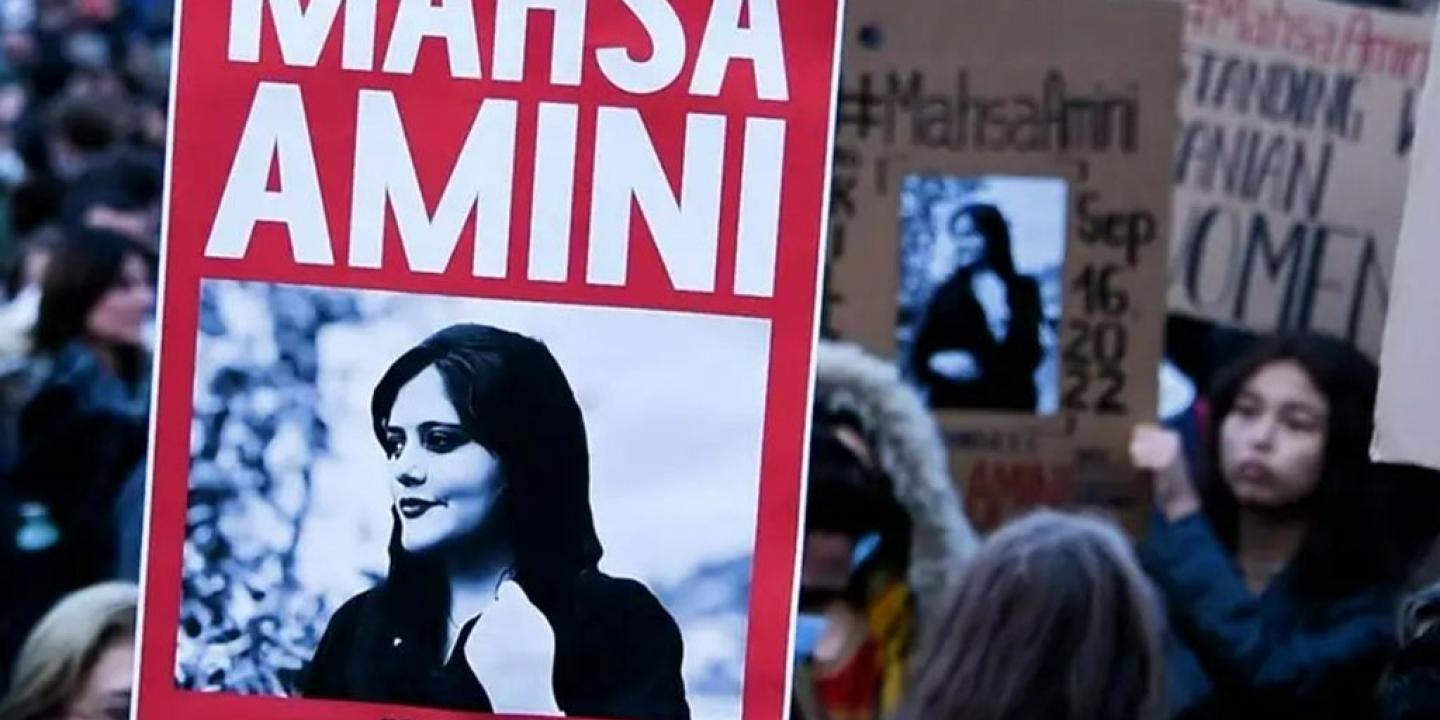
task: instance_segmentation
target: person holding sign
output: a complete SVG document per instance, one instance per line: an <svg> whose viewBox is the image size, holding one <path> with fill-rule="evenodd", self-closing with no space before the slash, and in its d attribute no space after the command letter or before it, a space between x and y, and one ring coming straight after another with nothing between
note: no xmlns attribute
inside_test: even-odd
<svg viewBox="0 0 1440 720"><path fill-rule="evenodd" d="M1135 467L1152 476L1159 514L1152 522L1142 558L1168 603L1176 640L1169 657L1174 717L1263 717L1360 718L1373 716L1379 672L1391 650L1400 565L1384 530L1383 495L1368 479L1368 446L1377 376L1374 365L1346 344L1314 336L1267 340L1222 376L1214 395L1208 475L1198 489L1192 483L1177 434L1149 426L1136 428L1130 450Z"/></svg>
<svg viewBox="0 0 1440 720"><path fill-rule="evenodd" d="M681 674L682 640L675 621L648 589L634 581L607 576L596 567L602 552L588 500L589 461L584 420L563 370L541 342L486 325L455 325L436 333L398 358L378 383L372 398L373 433L390 460L393 526L388 579L342 606L328 626L307 675L305 696L462 710L657 720L685 720L690 716ZM525 648L497 647L496 635L512 638L526 637Z"/></svg>
<svg viewBox="0 0 1440 720"><path fill-rule="evenodd" d="M933 253L947 257L935 259L931 267L955 267L951 275L935 290L915 338L909 370L927 392L932 407L947 409L1036 411L1038 396L1034 375L1043 358L1040 331L1043 315L1038 282L1017 272L1013 258L1009 225L995 205L971 204L957 210L950 219L948 232L937 235Z"/></svg>

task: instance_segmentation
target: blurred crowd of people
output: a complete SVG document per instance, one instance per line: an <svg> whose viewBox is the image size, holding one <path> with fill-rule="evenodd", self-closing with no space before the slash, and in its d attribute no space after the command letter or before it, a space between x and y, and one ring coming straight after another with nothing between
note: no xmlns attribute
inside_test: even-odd
<svg viewBox="0 0 1440 720"><path fill-rule="evenodd" d="M103 582L137 580L143 515L150 362L163 175L171 27L168 0L2 0L0 8L0 255L5 261L0 306L0 536L0 676L14 689L0 709L5 718L51 718L66 701L95 706L65 717L124 717L120 710L98 709L121 701L82 697L90 666L115 674L125 663L101 651L112 640L129 639L134 590L111 589L59 602L70 594ZM119 683L128 698L128 667ZM91 688L102 695L115 687Z"/></svg>
<svg viewBox="0 0 1440 720"><path fill-rule="evenodd" d="M960 493L934 460L944 451L920 400L889 365L848 347L821 343L798 635L795 716L808 720L890 718L917 720L1252 718L1418 719L1440 717L1440 576L1434 563L1440 478L1425 470L1372 464L1368 457L1378 371L1371 361L1341 341L1313 336L1258 338L1169 424L1135 427L1130 461L1153 490L1154 506L1144 537L1133 544L1102 511L1043 511L1010 521L979 543L960 511ZM835 358L871 367L867 373L837 372Z"/></svg>
<svg viewBox="0 0 1440 720"><path fill-rule="evenodd" d="M1153 489L1155 504L1145 537L1134 543L1111 520L1088 513L1046 511L1019 518L983 538L968 523L936 421L894 366L847 345L822 341L813 427L801 589L795 641L794 715L805 720L1002 720L1024 718L1126 720L1277 717L1404 720L1440 717L1440 553L1434 552L1440 479L1415 468L1376 466L1368 458L1376 380L1374 364L1342 343L1314 336L1259 339L1168 425L1135 428L1130 458ZM0 720L128 717L141 540L170 33L168 0L0 0L0 254L6 261L0 300L0 664Z"/></svg>

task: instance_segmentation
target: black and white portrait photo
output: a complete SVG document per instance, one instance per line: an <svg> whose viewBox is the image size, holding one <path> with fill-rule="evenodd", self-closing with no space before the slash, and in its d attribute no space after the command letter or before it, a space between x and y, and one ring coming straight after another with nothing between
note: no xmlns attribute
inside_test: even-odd
<svg viewBox="0 0 1440 720"><path fill-rule="evenodd" d="M1058 370L1057 333L1060 318L1068 191L1062 179L1000 176L966 177L912 175L905 177L901 191L900 291L897 337L903 371L923 392L933 408L1049 415L1058 411Z"/></svg>
<svg viewBox="0 0 1440 720"><path fill-rule="evenodd" d="M750 568L755 530L769 337L764 320L208 280L202 285L201 332L197 348L189 508L176 681L184 689L514 714L657 720L739 717Z"/></svg>

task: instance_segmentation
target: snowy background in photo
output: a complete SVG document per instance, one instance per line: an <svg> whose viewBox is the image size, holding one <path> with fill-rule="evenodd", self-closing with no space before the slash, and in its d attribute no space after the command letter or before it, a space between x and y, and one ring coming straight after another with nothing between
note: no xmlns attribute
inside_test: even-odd
<svg viewBox="0 0 1440 720"><path fill-rule="evenodd" d="M739 717L769 345L769 324L756 320L645 311L436 297L206 280L197 348L189 505L176 681L183 689L289 696L334 609L384 576L390 520L385 458L370 429L369 400L375 383L394 358L434 331L457 322L481 322L544 340L572 383L586 422L591 456L591 501L604 552L602 570L647 584L677 620L685 640L684 678L696 718Z"/></svg>
<svg viewBox="0 0 1440 720"><path fill-rule="evenodd" d="M1059 359L1057 338L1063 299L1063 267L1067 234L1068 201L1066 181L1058 178L1007 176L964 177L914 174L903 178L900 194L900 273L898 298L897 357L906 358L926 306L937 285L931 278L948 276L955 268L931 268L933 243L947 238L951 217L961 207L978 203L995 205L1010 225L1013 258L1018 272L1035 278L1039 284L1045 320L1042 330L1043 361L1035 374L1039 396L1037 414L1057 413L1059 406Z"/></svg>

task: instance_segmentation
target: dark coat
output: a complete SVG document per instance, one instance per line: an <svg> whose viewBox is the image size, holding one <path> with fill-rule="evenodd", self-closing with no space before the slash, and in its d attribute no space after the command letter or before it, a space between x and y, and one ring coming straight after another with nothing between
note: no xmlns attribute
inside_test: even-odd
<svg viewBox="0 0 1440 720"><path fill-rule="evenodd" d="M554 695L560 709L569 716L646 720L687 720L690 715L681 674L683 643L676 623L649 590L636 581L609 577L594 569L577 575L570 592L557 594L540 607L555 633ZM463 661L442 662L441 652L422 641L411 641L413 619L390 609L384 584L347 601L332 618L303 681L302 694L307 697L481 712L492 711L488 695Z"/></svg>
<svg viewBox="0 0 1440 720"><path fill-rule="evenodd" d="M1038 284L1028 276L1017 276L1005 282L1011 316L1008 331L1003 341L997 341L989 328L983 308L971 290L971 272L957 272L936 289L920 322L911 353L911 373L928 390L931 407L954 409L1036 411L1037 393L1034 375L1043 357L1039 334L1043 315ZM935 373L929 366L930 358L941 351L963 350L973 355L979 368L979 376L972 381L958 382Z"/></svg>
<svg viewBox="0 0 1440 720"><path fill-rule="evenodd" d="M142 389L134 388L103 367L95 354L78 343L71 343L54 356L47 377L21 412L18 429L19 457L10 479L17 497L43 502L62 531L62 544L72 551L68 568L83 585L110 577L114 568L115 525L113 520L115 503L123 485L144 459L148 430L147 402Z"/></svg>
<svg viewBox="0 0 1440 720"><path fill-rule="evenodd" d="M1173 634L1168 643L1169 688L1174 718L1304 718L1308 720L1361 720L1374 717L1377 684L1386 659L1394 648L1395 594L1381 587L1330 600L1306 597L1296 591L1291 574L1284 571L1260 596L1253 595L1206 520L1198 514L1171 524L1156 513L1141 557L1167 602Z"/></svg>
<svg viewBox="0 0 1440 720"><path fill-rule="evenodd" d="M71 343L46 361L48 365L36 390L21 411L18 426L18 459L0 490L0 508L7 514L0 522L6 541L0 551L0 586L24 586L27 592L9 599L0 610L0 666L6 666L31 626L60 598L72 591L114 577L117 567L117 499L126 480L142 465L147 443L148 423L143 389L130 386L103 367L95 355L79 343ZM23 552L13 544L18 521L14 509L23 503L42 503L59 534L58 543L40 551Z"/></svg>
<svg viewBox="0 0 1440 720"><path fill-rule="evenodd" d="M1381 692L1382 717L1386 720L1432 720L1440 717L1440 621L1440 582L1409 597L1402 615L1400 636L1401 647L1388 668Z"/></svg>

